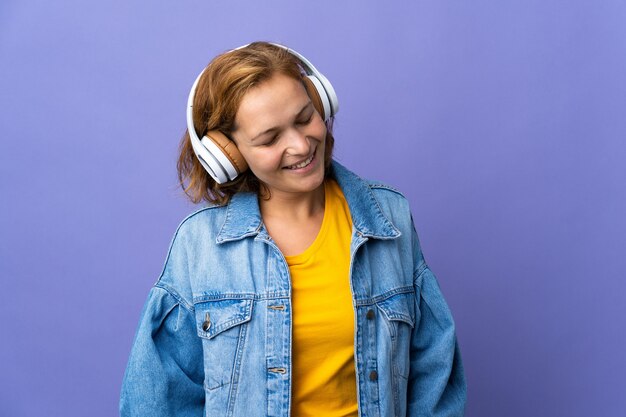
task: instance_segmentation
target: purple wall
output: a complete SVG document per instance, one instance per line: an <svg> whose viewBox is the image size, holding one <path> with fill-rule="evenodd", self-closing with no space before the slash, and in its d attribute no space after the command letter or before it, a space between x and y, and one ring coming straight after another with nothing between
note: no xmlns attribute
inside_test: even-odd
<svg viewBox="0 0 626 417"><path fill-rule="evenodd" d="M318 1L304 9L296 2L181 1L167 2L3 1L0 7L0 276L2 283L0 354L0 416L115 416L120 384L141 307L150 287L157 277L177 223L194 208L183 200L175 182L175 152L183 130L186 93L196 74L217 53L259 38L285 43L306 55L333 81L342 103L336 126L337 158L357 172L395 185L409 197L426 256L437 274L457 322L469 387L468 417L622 416L626 407L626 324L626 255L626 4L616 1L538 1L406 2Z"/></svg>

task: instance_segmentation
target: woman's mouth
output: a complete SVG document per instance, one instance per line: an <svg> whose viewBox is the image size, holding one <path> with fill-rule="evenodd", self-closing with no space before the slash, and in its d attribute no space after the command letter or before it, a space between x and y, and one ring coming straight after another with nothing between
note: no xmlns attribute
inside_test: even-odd
<svg viewBox="0 0 626 417"><path fill-rule="evenodd" d="M295 170L297 169L301 169L306 167L313 161L315 156L315 151L310 157L300 163L285 167L285 169Z"/></svg>

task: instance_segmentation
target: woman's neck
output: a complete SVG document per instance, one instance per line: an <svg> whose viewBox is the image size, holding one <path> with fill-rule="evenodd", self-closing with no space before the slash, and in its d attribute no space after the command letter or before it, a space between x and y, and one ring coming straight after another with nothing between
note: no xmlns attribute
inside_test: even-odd
<svg viewBox="0 0 626 417"><path fill-rule="evenodd" d="M323 182L317 189L309 193L300 194L273 192L269 199L260 198L259 203L263 221L268 233L282 253L288 256L302 253L312 244L319 232L323 221L325 208L325 190Z"/></svg>
<svg viewBox="0 0 626 417"><path fill-rule="evenodd" d="M264 220L273 219L273 220L280 219L289 223L294 222L307 221L324 213L325 195L324 182L316 190L306 193L301 194L272 191L269 199L259 197L259 203L261 214Z"/></svg>

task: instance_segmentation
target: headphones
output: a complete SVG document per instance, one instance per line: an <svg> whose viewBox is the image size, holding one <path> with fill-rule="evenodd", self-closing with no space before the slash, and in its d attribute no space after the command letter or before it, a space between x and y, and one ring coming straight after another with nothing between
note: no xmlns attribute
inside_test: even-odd
<svg viewBox="0 0 626 417"><path fill-rule="evenodd" d="M193 103L198 83L206 68L197 77L191 89L188 99L186 117L188 131L194 152L203 167L217 183L221 184L233 180L248 168L247 163L237 148L234 142L229 139L221 132L217 130L210 130L201 140L198 136L193 123ZM312 101L315 108L326 123L338 113L338 100L334 88L325 76L318 71L304 56L293 50L279 44L272 43L272 45L285 50L293 56L297 58L303 71L302 81L308 94ZM231 51L239 50L251 44L247 44Z"/></svg>

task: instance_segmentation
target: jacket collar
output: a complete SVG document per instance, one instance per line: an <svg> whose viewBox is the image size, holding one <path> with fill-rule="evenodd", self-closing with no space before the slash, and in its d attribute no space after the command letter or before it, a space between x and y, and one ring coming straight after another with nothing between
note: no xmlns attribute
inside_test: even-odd
<svg viewBox="0 0 626 417"><path fill-rule="evenodd" d="M396 228L382 211L368 183L340 164L333 160L331 166L332 173L343 192L350 210L354 228L357 235L379 239L392 239L400 236L400 231ZM232 197L227 205L225 219L216 239L217 243L221 243L259 234L263 227L256 193L246 192L239 192Z"/></svg>
<svg viewBox="0 0 626 417"><path fill-rule="evenodd" d="M336 180L343 192L349 207L355 231L363 236L380 239L391 239L399 237L401 233L392 223L383 212L368 183L358 176L337 162L333 160L332 169Z"/></svg>

